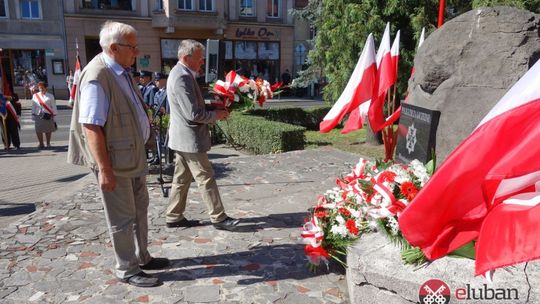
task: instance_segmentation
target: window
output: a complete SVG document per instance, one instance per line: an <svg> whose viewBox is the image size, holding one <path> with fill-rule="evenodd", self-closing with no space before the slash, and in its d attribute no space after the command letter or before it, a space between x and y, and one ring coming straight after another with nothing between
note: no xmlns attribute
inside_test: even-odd
<svg viewBox="0 0 540 304"><path fill-rule="evenodd" d="M281 4L281 0L267 0L267 17L275 18L279 18L280 16Z"/></svg>
<svg viewBox="0 0 540 304"><path fill-rule="evenodd" d="M224 41L225 45L225 50L223 66L225 71L234 70L239 74L252 79L259 77L271 82L275 82L279 80L280 51L280 46L279 42L236 41Z"/></svg>
<svg viewBox="0 0 540 304"><path fill-rule="evenodd" d="M163 0L155 0L154 9L154 10L158 11L162 11L163 9Z"/></svg>
<svg viewBox="0 0 540 304"><path fill-rule="evenodd" d="M259 42L258 45L258 59L260 59L279 60L279 43L275 42Z"/></svg>
<svg viewBox="0 0 540 304"><path fill-rule="evenodd" d="M0 18L6 18L7 16L7 0L0 0Z"/></svg>
<svg viewBox="0 0 540 304"><path fill-rule="evenodd" d="M38 0L20 0L20 14L22 19L41 19L40 10L40 1Z"/></svg>
<svg viewBox="0 0 540 304"><path fill-rule="evenodd" d="M240 5L240 16L253 16L255 15L254 4L254 0L241 0Z"/></svg>
<svg viewBox="0 0 540 304"><path fill-rule="evenodd" d="M199 0L199 10L202 11L214 11L214 6L213 4L214 0Z"/></svg>
<svg viewBox="0 0 540 304"><path fill-rule="evenodd" d="M298 44L295 49L295 64L298 65L303 65L305 62L306 53L306 49L304 45L302 44Z"/></svg>
<svg viewBox="0 0 540 304"><path fill-rule="evenodd" d="M82 6L83 8L94 9L100 9L121 10L126 10L131 11L133 10L132 1L130 0L82 0Z"/></svg>
<svg viewBox="0 0 540 304"><path fill-rule="evenodd" d="M47 73L45 69L45 51L42 49L38 50L12 50L11 53L13 61L15 80L15 85L28 87L36 84L37 82L42 81L47 82Z"/></svg>
<svg viewBox="0 0 540 304"><path fill-rule="evenodd" d="M193 10L193 5L192 0L178 0L178 9L181 10Z"/></svg>

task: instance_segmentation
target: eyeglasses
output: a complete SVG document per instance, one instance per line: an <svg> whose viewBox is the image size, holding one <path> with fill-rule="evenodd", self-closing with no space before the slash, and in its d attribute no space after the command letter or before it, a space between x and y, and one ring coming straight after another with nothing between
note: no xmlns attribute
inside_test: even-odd
<svg viewBox="0 0 540 304"><path fill-rule="evenodd" d="M138 46L137 45L133 46L128 44L116 43L117 45L127 47L131 49L132 51L136 51L138 50Z"/></svg>

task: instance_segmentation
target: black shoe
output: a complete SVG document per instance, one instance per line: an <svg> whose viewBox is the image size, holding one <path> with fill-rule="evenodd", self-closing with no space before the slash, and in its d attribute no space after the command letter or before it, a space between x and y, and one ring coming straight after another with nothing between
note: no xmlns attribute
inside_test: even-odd
<svg viewBox="0 0 540 304"><path fill-rule="evenodd" d="M162 283L160 279L150 275L142 271L128 278L122 279L120 279L120 281L138 287L155 287L161 285Z"/></svg>
<svg viewBox="0 0 540 304"><path fill-rule="evenodd" d="M176 222L167 222L166 225L169 228L186 227L188 228L193 227L200 226L202 225L200 221L194 220L188 220L185 218L181 220Z"/></svg>
<svg viewBox="0 0 540 304"><path fill-rule="evenodd" d="M227 217L226 219L220 222L214 223L213 224L214 227L219 230L223 230L234 231L237 227L237 226L240 221L238 219L230 218L232 217Z"/></svg>
<svg viewBox="0 0 540 304"><path fill-rule="evenodd" d="M144 265L140 266L141 269L146 270L157 270L165 268L169 266L171 264L170 263L169 259L165 258L152 258L149 262Z"/></svg>

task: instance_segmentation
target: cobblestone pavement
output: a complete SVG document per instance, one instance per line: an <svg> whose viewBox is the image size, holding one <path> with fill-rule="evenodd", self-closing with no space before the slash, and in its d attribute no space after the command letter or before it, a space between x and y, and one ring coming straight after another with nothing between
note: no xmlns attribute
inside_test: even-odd
<svg viewBox="0 0 540 304"><path fill-rule="evenodd" d="M165 282L162 286L154 288L138 288L119 282L111 272L114 260L100 200L97 194L95 180L89 175L69 185L70 193L60 192L53 198L46 199L37 210L3 229L0 236L0 303L62 303L67 302L102 303L348 303L347 289L344 273L332 268L314 273L308 271L299 234L307 209L313 204L317 195L334 186L335 177L348 171L359 157L330 148L314 149L273 155L255 156L236 156L232 153L214 152L210 154L215 168L222 197L228 214L242 219L241 232L218 231L210 225L186 229L170 229L165 227L164 214L167 202L163 197L155 173L147 178L151 200L149 212L149 250L153 256L170 258L173 264L168 269L153 272ZM205 205L193 183L186 213L187 218L208 221Z"/></svg>

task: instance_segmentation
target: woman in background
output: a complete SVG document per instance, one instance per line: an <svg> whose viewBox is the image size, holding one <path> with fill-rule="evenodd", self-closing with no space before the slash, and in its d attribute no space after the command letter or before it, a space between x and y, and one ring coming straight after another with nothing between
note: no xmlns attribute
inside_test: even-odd
<svg viewBox="0 0 540 304"><path fill-rule="evenodd" d="M56 131L55 120L54 118L57 113L57 109L55 99L52 94L47 92L47 85L43 82L39 82L37 86L39 91L33 95L32 100L33 100L32 107L32 119L34 120L36 133L39 143L38 149L44 149L43 134L44 132L45 134L47 148L51 147L50 141L52 132Z"/></svg>

